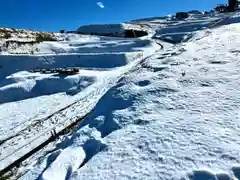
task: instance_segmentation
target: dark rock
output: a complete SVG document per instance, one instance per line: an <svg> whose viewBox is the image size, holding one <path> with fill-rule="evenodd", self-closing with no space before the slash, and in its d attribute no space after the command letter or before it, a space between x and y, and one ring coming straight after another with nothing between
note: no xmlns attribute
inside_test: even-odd
<svg viewBox="0 0 240 180"><path fill-rule="evenodd" d="M60 33L65 33L65 30L60 30Z"/></svg>
<svg viewBox="0 0 240 180"><path fill-rule="evenodd" d="M139 30L125 30L125 37L128 38L133 38L147 36L148 34L148 32Z"/></svg>

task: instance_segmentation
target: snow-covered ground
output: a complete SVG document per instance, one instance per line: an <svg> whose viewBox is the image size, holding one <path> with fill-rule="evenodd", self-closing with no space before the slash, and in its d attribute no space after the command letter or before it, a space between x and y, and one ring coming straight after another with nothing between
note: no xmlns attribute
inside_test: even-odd
<svg viewBox="0 0 240 180"><path fill-rule="evenodd" d="M240 17L238 13L225 15L211 14L207 15L194 13L186 20L179 21L164 19L155 23L156 33L152 38L161 40L156 42L149 37L141 39L107 38L92 36L75 36L61 42L43 42L38 45L39 51L32 55L0 55L0 133L0 167L2 168L24 153L50 137L53 130L58 133L63 128L86 115L80 125L54 143L50 153L46 151L40 159L36 158L28 163L26 167L22 167L24 173L20 179L64 180L69 179L137 179L190 180L230 180L236 178L240 179L240 138L239 123L240 115L239 111L240 103L240 65L239 61L240 49ZM75 67L80 69L76 75L62 75L55 73L45 74L28 71L37 68L64 68ZM165 35L171 38L172 45L163 41ZM179 38L179 34L192 34L188 38ZM154 20L150 19L150 26ZM164 48L162 50L159 42Z"/></svg>
<svg viewBox="0 0 240 180"><path fill-rule="evenodd" d="M0 109L1 113L0 120L1 124L0 129L1 134L0 137L0 169L2 170L32 149L37 147L51 137L53 132L58 133L79 119L88 114L102 96L122 77L130 68L135 66L138 62L162 48L152 40L130 39L115 39L100 37L76 35L66 35L65 41L45 42L37 44L38 51L31 55L17 55L9 54L7 51L0 55L0 65L1 69L0 76ZM77 68L79 72L72 75L68 75L56 73L51 73L52 68ZM40 72L35 72L36 68Z"/></svg>

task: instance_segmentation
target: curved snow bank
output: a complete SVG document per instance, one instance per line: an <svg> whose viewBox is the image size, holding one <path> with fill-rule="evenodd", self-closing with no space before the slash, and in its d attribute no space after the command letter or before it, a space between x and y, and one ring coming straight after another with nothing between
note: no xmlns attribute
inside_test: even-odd
<svg viewBox="0 0 240 180"><path fill-rule="evenodd" d="M143 48L151 43L150 42L149 40L138 40L140 39L134 40L129 40L123 39L113 40L100 37L98 41L90 41L86 42L82 41L74 40L66 42L44 42L39 44L38 46L39 52L35 54L39 54L40 55L49 54L78 53L113 53L130 52L134 51L135 48Z"/></svg>
<svg viewBox="0 0 240 180"><path fill-rule="evenodd" d="M3 103L17 101L35 97L39 96L48 95L64 92L69 95L73 95L78 93L85 88L89 86L95 82L95 78L90 76L89 77L80 75L68 76L65 77L60 75L43 75L39 73L20 72L13 75L7 78L6 82L4 83L8 84L0 88L0 104Z"/></svg>
<svg viewBox="0 0 240 180"><path fill-rule="evenodd" d="M1 65L0 79L14 73L18 71L23 71L35 69L48 68L63 68L68 67L91 68L113 68L123 66L127 64L130 61L142 54L142 52L128 53L115 53L93 54L73 54L57 55L35 56L0 56L0 67Z"/></svg>
<svg viewBox="0 0 240 180"><path fill-rule="evenodd" d="M177 23L168 27L157 30L156 34L154 35L154 39L155 38L169 42L176 43L184 42L188 40L193 37L196 32L211 27L211 26L217 18L213 19L209 20L210 19L204 20L198 20L200 21L193 20L185 21Z"/></svg>
<svg viewBox="0 0 240 180"><path fill-rule="evenodd" d="M58 42L50 43L43 43L43 53L52 53L50 54L45 54L39 53L39 55L34 55L30 56L26 55L0 55L0 80L10 75L19 71L30 71L28 70L47 68L47 69L54 68L76 67L81 68L92 68L99 69L114 68L124 66L128 64L128 63L137 59L145 57L149 55L159 48L157 44L152 41L148 40L126 40L110 41L109 39L98 42L98 44L102 44L102 47L98 47L94 42L84 42L74 41L67 43ZM86 52L84 53L73 53L75 52ZM52 54L54 52L58 54ZM1 80L0 85L1 87Z"/></svg>

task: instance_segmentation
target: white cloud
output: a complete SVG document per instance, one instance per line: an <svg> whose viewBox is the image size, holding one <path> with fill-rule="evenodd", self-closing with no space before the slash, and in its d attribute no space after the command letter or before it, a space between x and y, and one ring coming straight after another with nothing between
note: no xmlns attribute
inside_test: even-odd
<svg viewBox="0 0 240 180"><path fill-rule="evenodd" d="M100 8L104 8L105 7L103 3L101 2L97 2L97 4Z"/></svg>

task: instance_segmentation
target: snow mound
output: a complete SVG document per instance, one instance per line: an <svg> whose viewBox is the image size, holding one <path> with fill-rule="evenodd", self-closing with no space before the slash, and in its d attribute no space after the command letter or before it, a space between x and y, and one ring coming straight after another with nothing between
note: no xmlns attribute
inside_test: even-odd
<svg viewBox="0 0 240 180"><path fill-rule="evenodd" d="M44 42L38 45L38 47L39 51L35 54L61 54L65 53L69 54L80 53L115 53L132 52L137 51L138 48L143 48L151 44L151 40L129 40L123 39L113 40L101 37L100 37L95 41L94 39L87 42L83 41L80 41L77 39L65 42Z"/></svg>
<svg viewBox="0 0 240 180"><path fill-rule="evenodd" d="M37 73L19 72L8 77L4 83L8 85L0 87L0 103L4 103L9 102L18 101L29 98L33 98L38 96L49 95L62 92L66 92L68 94L76 94L80 92L80 91L94 83L95 81L94 77L90 77L78 75L68 76L62 76L57 74L51 75L44 75Z"/></svg>
<svg viewBox="0 0 240 180"><path fill-rule="evenodd" d="M128 31L135 31L135 33L134 35L130 35L130 37L140 37L148 35L151 31L151 29L147 26L143 25L133 24L121 23L123 24L107 24L91 25L81 26L77 31L78 33L85 34L97 35L104 36L126 37L128 37Z"/></svg>
<svg viewBox="0 0 240 180"><path fill-rule="evenodd" d="M102 69L120 67L125 65L132 60L142 56L143 52L137 52L133 53L116 53L118 54L113 53L93 54L69 54L62 55L30 56L0 56L0 67L1 65L0 80L18 71L22 71L45 68L47 69L54 68L79 67L80 68L99 68L97 69L104 68Z"/></svg>

